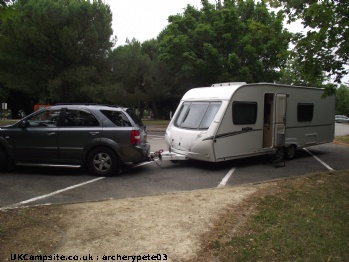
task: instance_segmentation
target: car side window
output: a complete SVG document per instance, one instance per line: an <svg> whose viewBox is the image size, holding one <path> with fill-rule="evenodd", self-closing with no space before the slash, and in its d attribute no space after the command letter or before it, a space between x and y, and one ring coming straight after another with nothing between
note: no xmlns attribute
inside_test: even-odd
<svg viewBox="0 0 349 262"><path fill-rule="evenodd" d="M61 109L55 110L49 110L49 109L38 113L27 119L26 120L27 122L29 127L57 127L57 125Z"/></svg>
<svg viewBox="0 0 349 262"><path fill-rule="evenodd" d="M64 126L73 127L84 127L99 126L99 123L92 113L88 112L89 111L75 110L67 109L65 114L64 125Z"/></svg>
<svg viewBox="0 0 349 262"><path fill-rule="evenodd" d="M133 125L131 123L125 114L123 112L119 111L105 110L101 110L101 114L102 113L112 122L117 126L130 127Z"/></svg>

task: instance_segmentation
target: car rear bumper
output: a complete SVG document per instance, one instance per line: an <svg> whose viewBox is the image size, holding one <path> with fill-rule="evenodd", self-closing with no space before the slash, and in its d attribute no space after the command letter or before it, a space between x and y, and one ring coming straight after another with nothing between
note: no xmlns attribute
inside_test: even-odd
<svg viewBox="0 0 349 262"><path fill-rule="evenodd" d="M149 159L150 153L150 144L148 143L142 143L144 144L140 144L131 148L125 149L128 151L123 151L122 162L132 162L137 163L145 161L148 159Z"/></svg>

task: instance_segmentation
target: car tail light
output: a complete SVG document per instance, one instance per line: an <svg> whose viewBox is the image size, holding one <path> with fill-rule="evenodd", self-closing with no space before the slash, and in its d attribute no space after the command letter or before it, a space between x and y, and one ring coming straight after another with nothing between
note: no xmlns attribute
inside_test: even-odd
<svg viewBox="0 0 349 262"><path fill-rule="evenodd" d="M130 143L133 144L138 144L140 141L140 132L137 130L132 130L131 135Z"/></svg>

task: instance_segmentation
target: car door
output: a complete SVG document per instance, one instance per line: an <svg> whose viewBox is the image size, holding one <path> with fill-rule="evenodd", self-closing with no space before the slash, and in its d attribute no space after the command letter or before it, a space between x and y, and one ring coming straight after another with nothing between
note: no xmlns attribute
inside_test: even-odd
<svg viewBox="0 0 349 262"><path fill-rule="evenodd" d="M87 147L93 143L98 141L101 135L102 131L102 127L100 123L94 115L89 111L85 109L66 108L63 113L64 117L63 118L64 120L60 129L58 140L59 154L60 160L64 162L81 163L83 159L84 155L84 151Z"/></svg>
<svg viewBox="0 0 349 262"><path fill-rule="evenodd" d="M45 109L24 119L16 130L14 142L14 158L18 161L28 161L40 163L51 162L58 160L58 134L59 128L58 123L61 110L59 109Z"/></svg>

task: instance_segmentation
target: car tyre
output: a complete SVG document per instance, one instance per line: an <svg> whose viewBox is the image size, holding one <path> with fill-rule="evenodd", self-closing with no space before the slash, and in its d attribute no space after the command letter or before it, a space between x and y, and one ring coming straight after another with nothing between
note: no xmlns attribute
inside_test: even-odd
<svg viewBox="0 0 349 262"><path fill-rule="evenodd" d="M296 154L296 146L294 145L290 145L286 150L286 155L285 153L286 159L290 160L294 158Z"/></svg>
<svg viewBox="0 0 349 262"><path fill-rule="evenodd" d="M108 148L104 147L99 147L94 149L93 149L88 156L87 161L87 166L89 171L93 174L99 176L105 176L103 177L111 176L119 174L119 163L118 158L114 151Z"/></svg>
<svg viewBox="0 0 349 262"><path fill-rule="evenodd" d="M8 158L6 153L1 147L0 150L0 172L6 172L8 169Z"/></svg>

